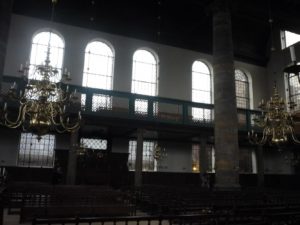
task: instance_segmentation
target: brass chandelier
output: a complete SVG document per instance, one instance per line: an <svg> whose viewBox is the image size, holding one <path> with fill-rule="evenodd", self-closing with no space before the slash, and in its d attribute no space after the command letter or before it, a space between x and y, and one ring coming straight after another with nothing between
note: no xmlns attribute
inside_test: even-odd
<svg viewBox="0 0 300 225"><path fill-rule="evenodd" d="M76 89L72 92L69 91L69 86L64 84L64 82L70 80L70 74L66 72L62 75L61 81L56 83L55 79L59 73L58 69L50 65L50 61L49 57L50 53L50 46L48 45L45 63L41 65L36 66L33 71L35 79L28 79L29 67L28 63L24 68L20 68L20 72L22 72L27 83L24 88L24 90L18 90L15 83L11 87L5 97L10 102L17 102L19 106L17 117L14 112L9 113L7 109L7 102L4 103L2 117L0 123L5 126L11 128L15 128L22 127L24 131L28 131L37 135L40 140L41 136L51 131L55 131L61 133L66 131L71 132L76 130L80 127L81 115L80 111L78 111L78 116L70 118L65 114L70 105L77 99L76 94ZM65 91L61 86L65 86ZM16 118L12 119L13 115Z"/></svg>
<svg viewBox="0 0 300 225"><path fill-rule="evenodd" d="M166 149L161 147L157 145L155 145L153 153L153 158L158 161L166 157L167 156Z"/></svg>
<svg viewBox="0 0 300 225"><path fill-rule="evenodd" d="M280 145L289 141L290 140L300 145L300 141L296 138L294 128L295 123L293 119L292 114L285 109L286 107L285 101L280 97L275 83L273 90L273 95L270 100L265 103L264 100L261 101L258 107L261 111L261 115L253 119L255 125L262 129L262 136L254 132L255 131L248 132L248 138L250 143L258 145L263 145L267 143L275 145ZM290 102L289 105L290 111L293 111L296 105L294 102Z"/></svg>

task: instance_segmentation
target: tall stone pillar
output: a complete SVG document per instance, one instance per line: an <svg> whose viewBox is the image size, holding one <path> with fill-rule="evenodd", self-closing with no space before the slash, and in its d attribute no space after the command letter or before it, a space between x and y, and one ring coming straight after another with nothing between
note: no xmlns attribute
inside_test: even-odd
<svg viewBox="0 0 300 225"><path fill-rule="evenodd" d="M13 0L4 0L0 1L0 89L1 91L2 76L3 76L5 60L6 53L6 49L9 31L9 29L11 17L12 10Z"/></svg>
<svg viewBox="0 0 300 225"><path fill-rule="evenodd" d="M262 145L258 145L256 149L256 153L255 156L256 154L257 166L257 186L259 187L263 187L264 185L264 160L263 151L263 147Z"/></svg>
<svg viewBox="0 0 300 225"><path fill-rule="evenodd" d="M215 188L220 189L228 189L239 187L239 181L238 166L239 162L238 151L238 132L237 113L235 87L233 51L233 46L230 14L226 0L215 0L214 4L213 21L213 59L214 81L214 104L215 124L214 128L215 138L216 164Z"/></svg>
<svg viewBox="0 0 300 225"><path fill-rule="evenodd" d="M142 176L143 158L143 136L144 132L142 129L138 129L137 132L137 144L136 155L135 172L135 187L141 187L142 185Z"/></svg>
<svg viewBox="0 0 300 225"><path fill-rule="evenodd" d="M201 138L200 145L200 155L199 153L200 160L199 158L200 165L199 169L201 174L205 174L207 172L208 168L208 155L206 149L207 142L206 138Z"/></svg>
<svg viewBox="0 0 300 225"><path fill-rule="evenodd" d="M78 145L78 131L73 131L75 132L71 132L70 139L70 147L68 157L68 164L67 171L66 184L73 185L75 184L76 180L77 159L77 153L76 153Z"/></svg>

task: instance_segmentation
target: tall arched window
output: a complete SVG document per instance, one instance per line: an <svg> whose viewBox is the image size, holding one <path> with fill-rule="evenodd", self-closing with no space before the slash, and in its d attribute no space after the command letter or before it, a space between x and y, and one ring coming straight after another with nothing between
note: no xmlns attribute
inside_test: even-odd
<svg viewBox="0 0 300 225"><path fill-rule="evenodd" d="M132 85L131 92L133 93L147 95L152 96L156 96L157 94L158 67L158 63L156 58L149 50L140 49L135 52L133 56L132 80ZM148 110L148 100L139 99L141 100L136 100L135 105L135 111L139 113L146 114ZM154 110L156 109L156 105L154 103Z"/></svg>
<svg viewBox="0 0 300 225"><path fill-rule="evenodd" d="M192 66L192 101L194 102L211 104L212 100L211 81L211 74L209 69L207 65L204 63L200 61L195 61ZM194 120L210 120L211 118L211 111L207 109L193 107L192 110L192 115Z"/></svg>
<svg viewBox="0 0 300 225"><path fill-rule="evenodd" d="M237 107L240 108L249 109L250 107L249 88L249 82L246 74L242 71L237 69L236 71L235 69L235 81L236 95Z"/></svg>
<svg viewBox="0 0 300 225"><path fill-rule="evenodd" d="M93 41L88 44L85 50L85 55L83 76L83 80L82 85L86 87L99 88L99 89L112 90L113 80L113 73L114 55L112 50L106 43L98 41ZM100 109L110 109L112 104L110 96L98 94L94 94L93 97L92 110L96 111ZM85 98L85 96L82 97L82 103Z"/></svg>
<svg viewBox="0 0 300 225"><path fill-rule="evenodd" d="M61 72L63 63L64 47L64 40L56 33L52 31L43 31L38 33L34 36L32 40L32 44L30 58L29 79L41 79L40 75L35 72L35 66L39 65L44 64L47 57L47 53L49 53L50 65L56 68L58 71L57 77L52 79L53 82L58 82L61 78Z"/></svg>

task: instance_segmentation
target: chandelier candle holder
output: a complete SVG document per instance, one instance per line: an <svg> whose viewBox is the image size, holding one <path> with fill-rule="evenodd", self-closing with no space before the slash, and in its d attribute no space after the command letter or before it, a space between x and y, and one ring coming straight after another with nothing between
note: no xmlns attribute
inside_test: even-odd
<svg viewBox="0 0 300 225"><path fill-rule="evenodd" d="M161 148L160 146L156 145L153 152L153 158L158 161L166 157L167 155L165 148Z"/></svg>
<svg viewBox="0 0 300 225"><path fill-rule="evenodd" d="M251 143L257 145L263 145L267 143L267 142L272 145L280 145L285 143L291 140L296 143L300 145L300 141L296 138L294 128L295 123L293 119L292 114L286 110L286 105L284 100L279 95L277 87L275 82L273 89L273 95L268 102L261 101L258 107L261 111L261 115L253 119L255 125L262 129L262 135L259 135L252 130L251 132L248 132L248 138ZM296 105L294 102L289 102L289 107L291 112L293 111Z"/></svg>
<svg viewBox="0 0 300 225"><path fill-rule="evenodd" d="M2 117L0 123L5 126L11 128L15 128L22 127L24 131L28 131L37 135L40 140L41 136L53 131L60 133L66 132L72 132L76 130L80 127L81 113L79 110L77 118L67 116L67 109L78 99L76 96L76 89L72 92L69 91L69 86L64 83L70 80L70 73L66 71L62 74L62 79L58 82L54 82L59 73L58 69L50 65L50 61L49 57L50 53L50 47L48 46L45 64L35 66L33 69L34 79L29 79L28 77L30 69L29 68L29 62L23 67L21 64L19 72L23 73L26 84L23 90L18 90L15 82L11 87L5 97L10 101L17 102L19 106L18 112L16 118L12 119L15 113L7 111L7 102L4 103ZM65 90L61 87L65 85Z"/></svg>

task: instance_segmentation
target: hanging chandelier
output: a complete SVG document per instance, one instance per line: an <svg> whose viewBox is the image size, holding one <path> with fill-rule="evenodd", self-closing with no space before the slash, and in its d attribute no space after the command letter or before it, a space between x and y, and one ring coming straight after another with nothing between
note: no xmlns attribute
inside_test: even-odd
<svg viewBox="0 0 300 225"><path fill-rule="evenodd" d="M295 122L294 121L291 113L286 111L286 105L284 100L280 97L275 83L273 90L273 95L270 100L265 103L264 100L261 101L258 107L261 111L261 115L253 119L255 125L262 129L262 135L259 135L252 130L251 132L248 132L248 138L251 143L257 145L263 145L267 143L275 145L280 145L289 141L290 140L300 145L300 141L296 137L294 129ZM290 111L293 111L296 105L294 102L290 102L289 105Z"/></svg>
<svg viewBox="0 0 300 225"><path fill-rule="evenodd" d="M29 67L28 63L24 68L21 65L20 72L22 72L27 83L23 90L18 90L15 82L11 87L5 97L8 102L14 103L16 102L20 105L16 116L14 112L8 112L7 102L4 103L2 117L0 123L5 126L11 128L15 128L22 127L24 131L28 131L37 135L39 140L41 136L52 131L55 131L59 133L68 132L72 132L80 128L81 114L79 110L78 113L77 118L67 116L67 109L77 100L76 93L76 89L72 92L69 91L69 86L64 83L70 80L70 74L65 71L60 82L56 82L54 81L59 72L58 69L50 65L50 61L49 57L50 53L50 45L47 49L46 59L44 64L35 66L33 71L35 79L28 79ZM60 86L65 86L65 91L64 89Z"/></svg>
<svg viewBox="0 0 300 225"><path fill-rule="evenodd" d="M72 92L69 91L69 86L64 83L71 80L70 73L65 70L60 81L56 81L60 71L50 64L50 50L51 30L50 33L44 64L37 65L31 70L27 62L24 68L21 64L19 72L21 72L27 85L21 87L20 83L17 88L15 83L12 85L7 94L4 95L5 101L1 115L0 124L10 128L15 128L22 127L24 131L32 132L40 140L41 136L54 131L59 133L68 132L72 132L76 130L80 127L81 115L80 109L77 116L73 113L67 114L73 104L78 99L76 95L76 89ZM19 106L17 113L13 110L9 112L7 102L12 103L12 106L16 106L16 102ZM53 21L55 4L57 3L57 0L52 0L51 22Z"/></svg>
<svg viewBox="0 0 300 225"><path fill-rule="evenodd" d="M155 145L153 152L153 158L158 161L166 157L167 155L165 148L163 148L157 145Z"/></svg>

